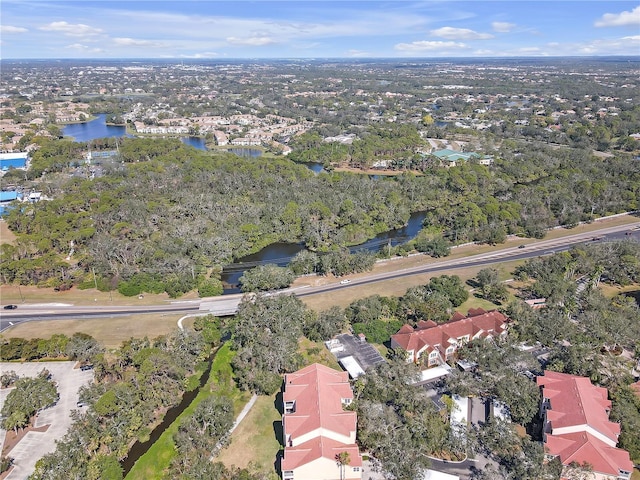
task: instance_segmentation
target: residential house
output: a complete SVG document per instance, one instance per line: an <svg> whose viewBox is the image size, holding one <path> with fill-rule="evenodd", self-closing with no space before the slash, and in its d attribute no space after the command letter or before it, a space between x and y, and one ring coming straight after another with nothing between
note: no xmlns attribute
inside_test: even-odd
<svg viewBox="0 0 640 480"><path fill-rule="evenodd" d="M283 391L283 409L282 423L285 448L281 462L282 480L360 480L362 476L362 459L356 441L356 412L343 409L353 401L353 393L350 386L347 372L339 372L319 364L314 364L285 376ZM348 453L348 461L344 465L337 461L339 454Z"/></svg>
<svg viewBox="0 0 640 480"><path fill-rule="evenodd" d="M602 480L614 478L628 480L631 476L633 466L628 452L616 447L620 430L620 424L609 421L611 405L606 388L594 386L588 378L550 371L546 371L544 375L537 377L537 384L541 387L542 395L540 414L543 419L543 438L547 459L559 457L563 465L568 466L572 464L589 464L596 480Z"/></svg>
<svg viewBox="0 0 640 480"><path fill-rule="evenodd" d="M449 149L443 149L441 150L434 151L430 154L434 156L440 161L440 163L447 167L454 167L461 164L465 163L474 158L480 160L482 156L474 152L461 152Z"/></svg>
<svg viewBox="0 0 640 480"><path fill-rule="evenodd" d="M505 337L508 320L506 316L496 310L486 311L480 308L479 309L470 309L466 317L457 311L446 324L438 324L431 320L426 321L420 320L415 328L406 323L391 339L392 348L401 348L408 352L408 361L419 362L425 354L427 359L421 362L428 367L439 365L453 358L458 348L469 341L481 338Z"/></svg>

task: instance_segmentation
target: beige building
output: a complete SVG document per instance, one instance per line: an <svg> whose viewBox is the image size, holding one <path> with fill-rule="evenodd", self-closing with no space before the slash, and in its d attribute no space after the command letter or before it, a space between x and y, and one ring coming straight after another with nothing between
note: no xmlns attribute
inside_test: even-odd
<svg viewBox="0 0 640 480"><path fill-rule="evenodd" d="M349 405L353 399L353 395L346 372L339 372L319 364L314 364L285 376L283 395L284 414L282 418L283 432L285 446L281 466L282 480L360 480L362 476L362 459L356 442L356 412L344 410L344 406Z"/></svg>

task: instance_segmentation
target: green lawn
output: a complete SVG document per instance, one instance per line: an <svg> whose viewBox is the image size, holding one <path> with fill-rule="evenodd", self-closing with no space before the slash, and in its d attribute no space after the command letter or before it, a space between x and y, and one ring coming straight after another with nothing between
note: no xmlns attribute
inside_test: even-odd
<svg viewBox="0 0 640 480"><path fill-rule="evenodd" d="M161 479L164 472L169 466L176 453L173 437L177 430L183 418L192 414L199 403L210 396L216 394L232 397L234 404L234 408L237 415L248 399L248 394L239 391L233 384L230 363L234 354L227 342L218 352L214 360L210 377L208 382L201 390L194 400L176 420L160 437L151 447L148 452L139 459L124 480L148 480Z"/></svg>
<svg viewBox="0 0 640 480"><path fill-rule="evenodd" d="M260 396L248 414L232 434L230 446L221 451L216 460L220 461L228 467L235 466L239 468L246 468L253 472L268 473L275 472L275 463L277 454L282 447L279 442L281 435L281 416L275 404L280 401L280 393L269 396Z"/></svg>

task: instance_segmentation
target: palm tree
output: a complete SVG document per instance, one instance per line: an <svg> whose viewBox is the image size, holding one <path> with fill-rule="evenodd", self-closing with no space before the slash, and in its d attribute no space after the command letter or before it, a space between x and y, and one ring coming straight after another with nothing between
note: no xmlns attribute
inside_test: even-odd
<svg viewBox="0 0 640 480"><path fill-rule="evenodd" d="M335 455L336 462L340 469L340 480L344 480L345 478L345 466L350 464L350 456L349 452L345 451L339 453Z"/></svg>

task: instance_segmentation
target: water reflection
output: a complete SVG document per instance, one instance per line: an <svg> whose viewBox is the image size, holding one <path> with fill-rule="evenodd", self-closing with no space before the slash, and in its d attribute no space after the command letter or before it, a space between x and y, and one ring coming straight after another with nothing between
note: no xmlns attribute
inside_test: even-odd
<svg viewBox="0 0 640 480"><path fill-rule="evenodd" d="M204 139L205 138L197 137L180 137L180 140L185 144L193 147L200 150L207 150L206 143Z"/></svg>
<svg viewBox="0 0 640 480"><path fill-rule="evenodd" d="M241 157L255 158L261 156L263 152L259 149L242 147L234 147L230 148L226 148L228 152L233 153Z"/></svg>
<svg viewBox="0 0 640 480"><path fill-rule="evenodd" d="M275 264L279 266L286 266L296 254L305 249L304 243L274 243L256 253L240 258L234 264L224 268L221 279L224 285L224 294L240 293L239 280L245 271L256 266L266 264ZM364 250L375 252L382 250L390 246L396 246L411 240L420 232L426 212L416 212L411 215L406 226L381 233L361 244L349 248L353 252Z"/></svg>

